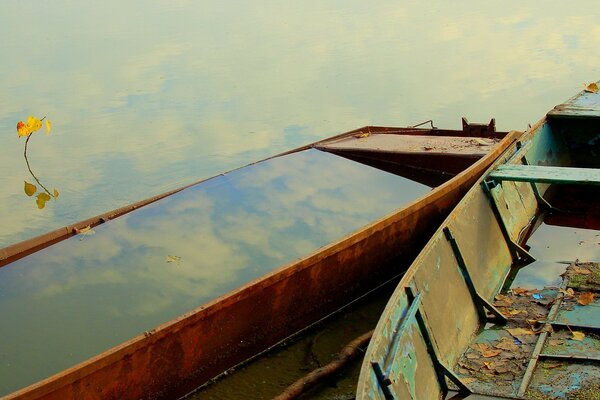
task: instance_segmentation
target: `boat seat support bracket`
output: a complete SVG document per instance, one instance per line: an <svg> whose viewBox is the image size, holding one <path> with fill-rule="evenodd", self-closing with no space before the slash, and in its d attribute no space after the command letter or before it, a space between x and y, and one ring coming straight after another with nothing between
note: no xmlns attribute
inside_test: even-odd
<svg viewBox="0 0 600 400"><path fill-rule="evenodd" d="M430 333L421 311L420 306L418 306L416 317L420 332L424 340L434 366L440 386L443 388L444 394L447 394L449 390L446 378L452 382L459 390L459 392L466 394L471 394L472 392L460 379L456 374L442 363L432 341ZM406 289L408 299L412 302L415 297L412 288L408 287Z"/></svg>
<svg viewBox="0 0 600 400"><path fill-rule="evenodd" d="M515 265L525 266L535 261L535 258L525 249L517 243L513 241L507 229L501 214L495 197L491 190L499 184L495 180L485 180L483 183L483 188L488 197L489 198L492 210L511 253Z"/></svg>
<svg viewBox="0 0 600 400"><path fill-rule="evenodd" d="M446 226L443 230L446 238L450 244L460 270L463 277L473 300L478 313L481 319L486 322L492 322L498 324L505 325L507 322L507 318L492 304L486 299L480 295L475 286L459 246L456 240L453 236L449 228Z"/></svg>

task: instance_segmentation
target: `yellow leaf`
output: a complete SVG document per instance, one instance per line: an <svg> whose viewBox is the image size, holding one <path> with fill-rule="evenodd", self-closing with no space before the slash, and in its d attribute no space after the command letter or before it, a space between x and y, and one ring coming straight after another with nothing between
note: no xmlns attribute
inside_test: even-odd
<svg viewBox="0 0 600 400"><path fill-rule="evenodd" d="M27 122L27 126L30 132L32 133L38 130L42 127L42 121L37 118L32 116L28 116Z"/></svg>
<svg viewBox="0 0 600 400"><path fill-rule="evenodd" d="M19 121L17 124L17 132L19 137L26 136L30 134L31 133L28 127L23 121Z"/></svg>
<svg viewBox="0 0 600 400"><path fill-rule="evenodd" d="M581 341L585 338L585 334L582 332L577 331L573 331L571 332L573 337L571 338L572 340Z"/></svg>
<svg viewBox="0 0 600 400"><path fill-rule="evenodd" d="M524 335L533 335L536 333L533 331L528 329L520 328L507 328L506 331L507 331L514 337Z"/></svg>
<svg viewBox="0 0 600 400"><path fill-rule="evenodd" d="M36 202L39 209L43 209L45 207L45 203L51 198L47 193L41 192L43 193L39 193L36 197L37 197Z"/></svg>
<svg viewBox="0 0 600 400"><path fill-rule="evenodd" d="M33 184L29 183L26 181L24 183L24 190L27 196L31 197L37 191L37 187Z"/></svg>
<svg viewBox="0 0 600 400"><path fill-rule="evenodd" d="M580 305L585 306L586 306L594 302L594 294L590 292L584 292L586 293L581 293L578 297L577 301Z"/></svg>
<svg viewBox="0 0 600 400"><path fill-rule="evenodd" d="M57 189L55 187L53 191L54 198L58 198L59 197L59 193Z"/></svg>
<svg viewBox="0 0 600 400"><path fill-rule="evenodd" d="M598 91L598 86L595 82L591 82L593 83L588 84L584 90L587 92L593 93L597 93Z"/></svg>
<svg viewBox="0 0 600 400"><path fill-rule="evenodd" d="M50 133L52 128L52 124L50 120L46 119L45 123L46 127L46 135L47 137Z"/></svg>

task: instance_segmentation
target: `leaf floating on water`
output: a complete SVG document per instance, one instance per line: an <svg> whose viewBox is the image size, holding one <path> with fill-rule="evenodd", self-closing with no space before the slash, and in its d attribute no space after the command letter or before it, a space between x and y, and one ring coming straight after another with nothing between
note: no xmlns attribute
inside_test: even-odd
<svg viewBox="0 0 600 400"><path fill-rule="evenodd" d="M182 258L180 256L174 255L167 255L166 258L166 262L169 263L174 263L172 262L178 263L180 262Z"/></svg>
<svg viewBox="0 0 600 400"><path fill-rule="evenodd" d="M52 124L50 120L46 119L45 123L46 127L46 131L45 133L47 137L50 133L52 128Z"/></svg>
<svg viewBox="0 0 600 400"><path fill-rule="evenodd" d="M58 198L59 197L59 193L57 189L55 187L53 191L54 198Z"/></svg>
<svg viewBox="0 0 600 400"><path fill-rule="evenodd" d="M582 332L576 331L572 331L572 340L581 341L585 338L585 334Z"/></svg>
<svg viewBox="0 0 600 400"><path fill-rule="evenodd" d="M594 302L594 297L595 297L594 293L589 292L585 292L580 294L577 300L578 304L583 305L581 306L586 306Z"/></svg>
<svg viewBox="0 0 600 400"><path fill-rule="evenodd" d="M95 234L96 232L90 228L92 227L90 226L86 226L86 227L79 229L77 229L75 230L76 234L82 235L79 240L83 240L86 236L90 236Z"/></svg>
<svg viewBox="0 0 600 400"><path fill-rule="evenodd" d="M584 90L587 92L592 93L597 93L598 91L598 86L595 82L591 82L593 83L588 84Z"/></svg>
<svg viewBox="0 0 600 400"><path fill-rule="evenodd" d="M33 184L29 183L26 181L24 181L24 190L26 195L30 197L34 195L37 190L37 187Z"/></svg>
<svg viewBox="0 0 600 400"><path fill-rule="evenodd" d="M37 197L36 202L39 209L43 209L45 207L45 203L52 198L46 193L40 193L35 197Z"/></svg>

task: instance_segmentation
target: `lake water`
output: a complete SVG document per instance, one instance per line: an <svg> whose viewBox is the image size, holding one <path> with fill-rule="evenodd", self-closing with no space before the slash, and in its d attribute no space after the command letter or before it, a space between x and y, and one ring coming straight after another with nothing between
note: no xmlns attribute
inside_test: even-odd
<svg viewBox="0 0 600 400"><path fill-rule="evenodd" d="M495 116L499 129L522 129L583 87L583 83L600 78L600 29L597 23L597 1L527 3L518 0L485 4L473 1L454 2L326 1L281 2L203 1L108 2L4 2L0 16L0 248L10 244L308 142L368 124L410 125L432 118L439 127L458 128L461 115L482 123ZM47 116L55 126L50 137L38 134L30 140L30 165L43 184L60 191L60 198L38 211L34 200L23 193L23 180L31 181L23 157L24 139L17 139L15 124L29 115Z"/></svg>
<svg viewBox="0 0 600 400"><path fill-rule="evenodd" d="M255 164L212 179L75 236L0 268L0 396L64 369L168 321L275 269L300 258L388 214L428 192L430 187L318 150L308 150Z"/></svg>

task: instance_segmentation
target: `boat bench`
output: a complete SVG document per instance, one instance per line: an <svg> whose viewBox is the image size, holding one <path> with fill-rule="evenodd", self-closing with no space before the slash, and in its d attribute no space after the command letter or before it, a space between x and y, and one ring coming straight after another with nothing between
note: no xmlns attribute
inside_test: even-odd
<svg viewBox="0 0 600 400"><path fill-rule="evenodd" d="M500 166L490 173L488 177L496 181L509 181L530 182L563 184L583 184L600 185L600 169L592 168L559 167L549 166L523 165L509 165Z"/></svg>

